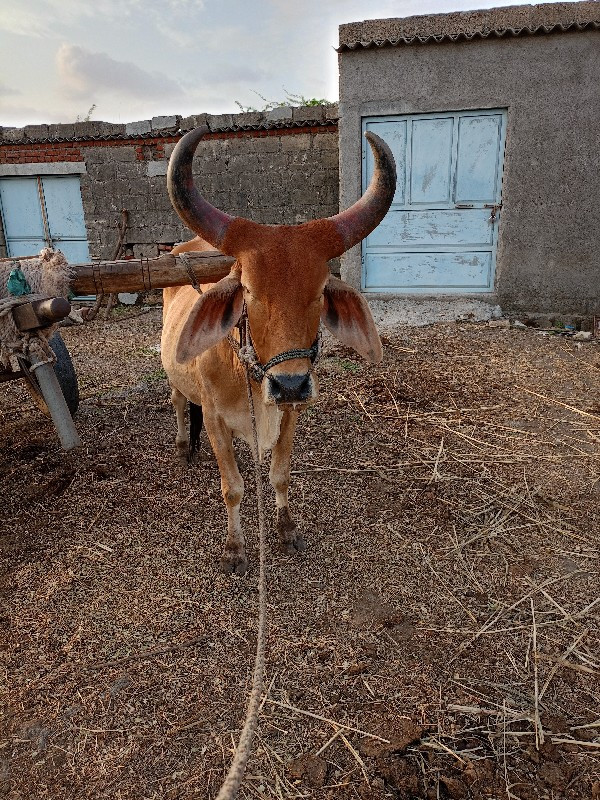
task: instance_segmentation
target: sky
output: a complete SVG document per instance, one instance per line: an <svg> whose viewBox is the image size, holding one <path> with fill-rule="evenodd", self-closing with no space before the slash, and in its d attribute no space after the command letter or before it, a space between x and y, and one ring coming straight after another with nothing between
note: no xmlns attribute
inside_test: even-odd
<svg viewBox="0 0 600 800"><path fill-rule="evenodd" d="M337 53L338 25L347 22L517 4L518 0L505 3L493 0L275 0L0 0L0 126L16 126L90 119L125 123L162 115L237 112L241 106L262 110L267 102L284 104L288 95L338 100Z"/></svg>

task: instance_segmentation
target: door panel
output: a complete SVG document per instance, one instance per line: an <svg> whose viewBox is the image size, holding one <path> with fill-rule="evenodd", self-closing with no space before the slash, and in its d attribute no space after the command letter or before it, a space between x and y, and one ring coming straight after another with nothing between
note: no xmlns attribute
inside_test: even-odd
<svg viewBox="0 0 600 800"><path fill-rule="evenodd" d="M45 244L44 239L45 235L37 179L30 177L0 179L0 196L5 235L8 246L13 241L26 241L30 239L43 240L42 248ZM9 255L23 254L10 252Z"/></svg>
<svg viewBox="0 0 600 800"><path fill-rule="evenodd" d="M397 182L393 204L403 204L405 200L405 191L406 181L405 174L407 127L407 120L397 122L387 122L370 124L368 129L382 138L389 146L395 159L397 174ZM369 145L366 149L367 174L372 175L374 167L373 153Z"/></svg>
<svg viewBox="0 0 600 800"><path fill-rule="evenodd" d="M15 257L38 254L44 247L51 245L63 252L69 262L89 263L89 251L78 175L64 176L38 176L0 179L0 201L8 254Z"/></svg>
<svg viewBox="0 0 600 800"><path fill-rule="evenodd" d="M502 109L364 119L363 127L380 135L391 146L398 168L398 182L392 206L380 226L363 241L363 273L362 286L365 291L431 293L488 292L493 289L501 191L506 114ZM373 171L373 159L365 142L363 162L363 188L367 186ZM490 206L497 206L495 215L490 212Z"/></svg>
<svg viewBox="0 0 600 800"><path fill-rule="evenodd" d="M500 138L500 126L502 118L497 115L481 117L463 117L458 120L458 153L456 175L456 187L455 202L479 201L485 203L494 203L497 190L498 149Z"/></svg>
<svg viewBox="0 0 600 800"><path fill-rule="evenodd" d="M477 288L483 289L489 285L492 254L483 252L465 252L458 253L440 252L435 253L413 252L405 252L398 254L379 254L375 257L367 255L367 274L372 285L367 285L366 289L392 289L399 285L407 285L418 286L422 292L438 291L442 289L449 289L465 291L472 291Z"/></svg>
<svg viewBox="0 0 600 800"><path fill-rule="evenodd" d="M451 185L452 138L453 119L448 118L428 120L422 119L413 121L411 126L410 187L410 203L415 204L450 203Z"/></svg>
<svg viewBox="0 0 600 800"><path fill-rule="evenodd" d="M63 177L42 177L43 190L48 223L53 241L57 242L66 239L86 239L86 234L79 180L78 176L71 175Z"/></svg>
<svg viewBox="0 0 600 800"><path fill-rule="evenodd" d="M43 248L47 247L47 242L43 239L38 239L29 238L25 239L6 239L8 257L23 257L27 256L38 255Z"/></svg>
<svg viewBox="0 0 600 800"><path fill-rule="evenodd" d="M490 210L473 208L464 211L458 210L427 210L421 211L391 210L380 224L367 238L367 247L393 247L397 245L442 246L478 245L487 246L492 244L493 228L489 223Z"/></svg>
<svg viewBox="0 0 600 800"><path fill-rule="evenodd" d="M63 240L56 242L56 248L62 252L69 263L78 264L90 263L89 249L87 241L78 240Z"/></svg>

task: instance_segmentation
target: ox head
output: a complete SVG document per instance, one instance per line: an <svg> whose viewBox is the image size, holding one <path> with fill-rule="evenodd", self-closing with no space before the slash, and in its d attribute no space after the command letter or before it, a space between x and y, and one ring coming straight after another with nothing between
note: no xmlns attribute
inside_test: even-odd
<svg viewBox="0 0 600 800"><path fill-rule="evenodd" d="M330 274L328 262L357 244L379 224L391 206L396 184L395 163L389 147L377 136L369 132L366 136L373 151L375 167L370 184L364 195L348 209L334 216L297 225L262 225L240 217L232 217L208 203L196 189L192 175L192 161L197 145L209 128L201 127L186 134L177 145L170 159L167 182L172 205L188 227L214 247L237 260L229 276L220 281L198 299L184 328L177 354L178 361L185 362L197 356L226 337L239 320L245 304L253 343L261 363L266 364L277 356L293 350L307 351L317 338L320 321L342 342L355 350L368 361L377 362L382 359L382 348L369 307L361 294ZM263 382L263 398L268 404L305 403L316 398L317 389L308 355L283 360L269 368Z"/></svg>

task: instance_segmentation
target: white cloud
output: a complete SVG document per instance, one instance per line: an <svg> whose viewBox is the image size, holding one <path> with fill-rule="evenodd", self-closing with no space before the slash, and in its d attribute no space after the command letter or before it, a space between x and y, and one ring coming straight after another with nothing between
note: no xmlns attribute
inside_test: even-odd
<svg viewBox="0 0 600 800"><path fill-rule="evenodd" d="M75 29L82 24L97 24L102 21L122 24L128 24L137 19L144 25L144 20L152 19L158 29L164 29L173 22L172 16L182 16L194 14L204 8L204 0L21 0L10 3L3 0L0 16L0 30L13 34L38 38L63 34L68 29Z"/></svg>
<svg viewBox="0 0 600 800"><path fill-rule="evenodd" d="M62 116L53 109L46 107L35 107L23 104L10 104L3 102L0 106L0 112L2 116L1 124L6 127L21 127L31 124L41 124L56 123L65 121Z"/></svg>
<svg viewBox="0 0 600 800"><path fill-rule="evenodd" d="M49 121L57 114L65 120L74 118L95 103L97 118L126 122L162 114L237 111L235 101L260 108L264 105L258 93L271 101L285 101L286 90L293 94L334 99L337 95L337 25L347 21L487 6L516 0L389 0L0 0L0 73L2 82L0 124L25 124L35 121ZM18 97L6 92L18 90Z"/></svg>
<svg viewBox="0 0 600 800"><path fill-rule="evenodd" d="M21 92L11 87L0 81L0 97L4 96L15 95L21 94Z"/></svg>
<svg viewBox="0 0 600 800"><path fill-rule="evenodd" d="M208 82L214 87L224 84L248 84L259 85L259 82L269 77L269 72L265 69L244 63L225 62L218 65L210 65L203 70L202 77L204 82Z"/></svg>
<svg viewBox="0 0 600 800"><path fill-rule="evenodd" d="M204 8L205 6L204 0L166 0L166 3L161 3L160 5L162 9L166 5L175 10L180 10L186 12L200 10Z"/></svg>
<svg viewBox="0 0 600 800"><path fill-rule="evenodd" d="M9 8L3 8L0 17L0 30L1 30L13 35L21 35L35 37L42 37L47 29L44 21L36 11L24 9L16 4Z"/></svg>
<svg viewBox="0 0 600 800"><path fill-rule="evenodd" d="M62 44L57 54L57 66L64 93L72 99L94 100L99 94L108 92L113 95L123 95L137 98L144 97L148 99L173 98L180 97L183 92L179 83L157 72L146 71L132 63L116 60L104 53L95 53L75 45Z"/></svg>

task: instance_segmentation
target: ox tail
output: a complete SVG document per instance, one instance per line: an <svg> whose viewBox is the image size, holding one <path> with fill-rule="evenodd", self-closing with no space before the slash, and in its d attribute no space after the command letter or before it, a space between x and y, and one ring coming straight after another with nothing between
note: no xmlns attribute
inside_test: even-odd
<svg viewBox="0 0 600 800"><path fill-rule="evenodd" d="M203 425L203 415L202 406L195 404L190 401L189 406L190 433L189 440L189 460L192 461L199 448L200 437Z"/></svg>

